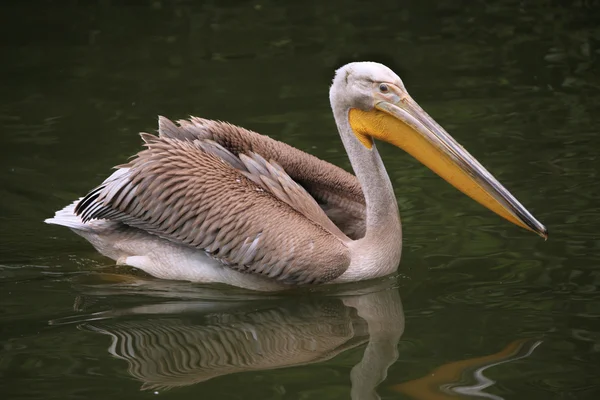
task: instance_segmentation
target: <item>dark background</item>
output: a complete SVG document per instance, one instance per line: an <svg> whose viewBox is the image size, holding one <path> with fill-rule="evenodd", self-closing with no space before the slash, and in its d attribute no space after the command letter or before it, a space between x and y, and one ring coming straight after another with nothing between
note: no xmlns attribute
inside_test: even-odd
<svg viewBox="0 0 600 400"><path fill-rule="evenodd" d="M599 253L600 199L598 150L600 146L600 5L598 1L302 1L4 1L0 7L0 226L0 343L0 383L10 398L149 397L124 362L106 352L111 340L81 327L93 313L119 309L123 304L139 306L184 299L177 291L116 290L98 270L148 280L132 270L117 269L69 230L43 224L43 219L91 189L140 147L139 131L155 131L157 114L179 119L191 115L226 120L281 140L349 169L329 108L328 89L335 69L348 61L371 60L385 63L401 76L411 95L498 178L551 232L547 242L502 220L462 195L414 160L386 145L379 146L397 193L404 229L403 259L393 287L402 297L407 326L399 344L400 356L379 388L384 398L403 398L394 385L418 378L447 363L496 353L514 340L534 338L543 342L529 357L485 371L497 383L485 391L508 399L594 399L599 395L600 335ZM294 368L236 373L159 394L172 397L241 398L349 398L349 370L360 360L364 345L329 360ZM199 316L164 312L158 325L167 326L175 320L189 323ZM48 321L72 317L79 322L56 326ZM291 315L303 315L299 310L282 306Z"/></svg>

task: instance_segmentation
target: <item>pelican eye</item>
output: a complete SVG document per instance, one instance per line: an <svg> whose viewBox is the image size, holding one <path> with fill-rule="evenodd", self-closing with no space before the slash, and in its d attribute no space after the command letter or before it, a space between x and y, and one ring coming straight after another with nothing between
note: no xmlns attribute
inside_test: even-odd
<svg viewBox="0 0 600 400"><path fill-rule="evenodd" d="M389 88L387 84L382 83L382 84L379 85L379 88L380 92L385 93L387 93L389 90Z"/></svg>

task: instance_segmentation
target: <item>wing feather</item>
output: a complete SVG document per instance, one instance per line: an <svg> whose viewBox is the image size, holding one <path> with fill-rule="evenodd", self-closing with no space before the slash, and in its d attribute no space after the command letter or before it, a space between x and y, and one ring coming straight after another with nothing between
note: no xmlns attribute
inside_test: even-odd
<svg viewBox="0 0 600 400"><path fill-rule="evenodd" d="M237 157L252 152L260 155L265 159L281 166L290 177L294 181L304 188L317 202L331 220L347 235L354 239L362 238L365 233L366 219L364 195L355 176L334 165L284 143L265 136L225 122L209 120L193 117L188 120L182 120L178 121L179 126L166 118L159 116L159 136L164 137L175 138L181 140L191 141L199 139L208 139L217 143Z"/></svg>
<svg viewBox="0 0 600 400"><path fill-rule="evenodd" d="M146 148L127 164L122 166L77 204L75 211L85 221L101 218L116 220L172 241L204 250L230 267L244 272L260 274L290 284L322 283L335 278L343 273L349 264L349 252L344 240L345 236L327 218L314 199L288 176L282 167L250 152L246 158L238 158L218 143L206 139L182 140L168 123L169 135L158 136L142 135ZM268 181L267 189L254 182Z"/></svg>

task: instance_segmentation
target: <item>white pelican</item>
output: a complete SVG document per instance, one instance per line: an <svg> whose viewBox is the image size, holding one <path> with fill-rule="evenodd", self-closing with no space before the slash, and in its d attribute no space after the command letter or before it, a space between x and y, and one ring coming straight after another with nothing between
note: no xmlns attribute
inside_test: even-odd
<svg viewBox="0 0 600 400"><path fill-rule="evenodd" d="M405 150L465 194L511 222L547 238L547 230L473 157L424 111L408 94L401 79L386 66L371 62L349 63L337 70L330 91L330 100L336 124L356 177L337 167L283 143L227 123L196 118L175 123L160 117L158 136L142 133L146 148L127 164L122 165L96 189L58 212L45 222L66 226L88 240L98 251L122 264L133 266L159 278L221 283L258 290L276 290L301 285L357 281L384 276L396 271L400 260L402 235L397 203L391 182L375 145L374 139L385 141Z"/></svg>

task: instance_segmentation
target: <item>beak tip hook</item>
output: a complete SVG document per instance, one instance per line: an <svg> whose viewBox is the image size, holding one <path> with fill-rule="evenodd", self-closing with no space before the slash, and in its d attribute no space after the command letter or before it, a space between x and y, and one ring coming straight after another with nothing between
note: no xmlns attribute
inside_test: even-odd
<svg viewBox="0 0 600 400"><path fill-rule="evenodd" d="M540 231L539 234L546 242L548 239L548 231L546 227L543 227L543 230Z"/></svg>

